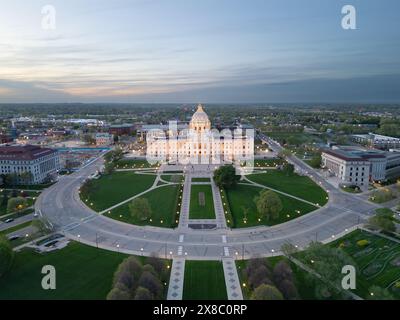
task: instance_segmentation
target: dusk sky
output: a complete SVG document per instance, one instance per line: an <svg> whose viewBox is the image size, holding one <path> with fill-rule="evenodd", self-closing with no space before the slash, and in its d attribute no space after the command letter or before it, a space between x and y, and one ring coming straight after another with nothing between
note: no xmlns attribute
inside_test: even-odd
<svg viewBox="0 0 400 320"><path fill-rule="evenodd" d="M400 102L400 1L396 0L191 0L76 0L60 1L16 0L10 1L0 0L0 102L253 102ZM357 11L357 30L344 30L341 26L341 7L346 4L354 5ZM49 4L56 8L56 28L52 30L41 29L42 7Z"/></svg>

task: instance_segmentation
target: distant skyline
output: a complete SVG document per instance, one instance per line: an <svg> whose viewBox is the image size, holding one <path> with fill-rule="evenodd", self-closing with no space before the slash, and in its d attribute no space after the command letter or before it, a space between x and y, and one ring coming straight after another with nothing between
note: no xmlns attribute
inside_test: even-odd
<svg viewBox="0 0 400 320"><path fill-rule="evenodd" d="M16 0L10 1L0 0L0 103L74 102L171 103L196 102L210 103L297 102L330 102L391 103L400 102L400 2L396 0L306 0L112 0L72 0L66 1ZM357 30L344 30L341 26L341 7L346 4L354 5L357 11ZM49 4L56 8L56 30L41 29L42 7Z"/></svg>

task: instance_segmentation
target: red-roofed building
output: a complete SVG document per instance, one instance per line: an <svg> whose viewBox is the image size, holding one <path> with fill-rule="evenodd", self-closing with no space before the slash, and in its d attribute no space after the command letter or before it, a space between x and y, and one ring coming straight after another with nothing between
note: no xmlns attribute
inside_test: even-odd
<svg viewBox="0 0 400 320"><path fill-rule="evenodd" d="M42 148L38 146L28 145L22 146L14 145L12 146L4 146L0 147L0 174L3 175L15 174L18 180L18 183L29 184L38 184L44 182L49 177L57 173L60 168L60 163L58 151L48 148ZM27 182L27 176L29 177Z"/></svg>

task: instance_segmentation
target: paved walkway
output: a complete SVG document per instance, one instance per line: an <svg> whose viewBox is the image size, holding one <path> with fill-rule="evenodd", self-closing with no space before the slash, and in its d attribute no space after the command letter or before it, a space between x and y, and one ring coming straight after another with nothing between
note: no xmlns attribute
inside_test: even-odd
<svg viewBox="0 0 400 320"><path fill-rule="evenodd" d="M184 279L185 267L185 259L183 258L177 258L173 259L170 277L169 285L168 289L167 300L182 300L183 294Z"/></svg>
<svg viewBox="0 0 400 320"><path fill-rule="evenodd" d="M222 262L223 263L223 267L225 279L226 288L227 292L228 300L243 300L243 295L241 290L241 286L234 259L230 258L226 259L225 257Z"/></svg>
<svg viewBox="0 0 400 320"><path fill-rule="evenodd" d="M213 195L214 209L216 217L217 227L221 229L226 229L227 227L224 211L224 208L223 208L221 196L218 188L212 178L211 183L212 193Z"/></svg>
<svg viewBox="0 0 400 320"><path fill-rule="evenodd" d="M182 196L181 209L178 228L186 228L188 227L189 219L190 197L191 189L191 178L190 174L186 174L184 184Z"/></svg>

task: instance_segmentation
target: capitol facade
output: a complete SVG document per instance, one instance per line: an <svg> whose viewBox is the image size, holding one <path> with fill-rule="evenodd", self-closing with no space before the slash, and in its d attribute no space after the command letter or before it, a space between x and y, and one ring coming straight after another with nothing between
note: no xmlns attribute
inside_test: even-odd
<svg viewBox="0 0 400 320"><path fill-rule="evenodd" d="M170 121L168 128L162 128L149 130L146 135L147 151L147 160L154 163L157 162L175 164L239 164L248 166L253 165L254 159L254 129L243 129L240 125L234 128L224 129L220 131L212 127L210 121L201 104L199 104L188 125L178 129L177 121Z"/></svg>

